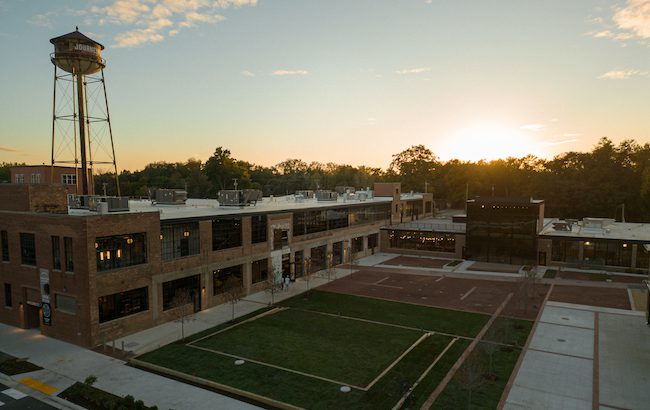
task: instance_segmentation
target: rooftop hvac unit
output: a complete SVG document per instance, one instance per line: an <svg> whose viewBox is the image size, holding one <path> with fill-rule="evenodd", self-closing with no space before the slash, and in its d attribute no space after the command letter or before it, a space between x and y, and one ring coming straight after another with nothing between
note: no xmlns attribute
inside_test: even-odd
<svg viewBox="0 0 650 410"><path fill-rule="evenodd" d="M337 201L338 197L338 193L337 192L327 191L317 191L316 193L316 197L317 201Z"/></svg>
<svg viewBox="0 0 650 410"><path fill-rule="evenodd" d="M340 195L347 192L352 193L356 192L355 191L355 187L351 186L336 186L335 189L336 193L337 193Z"/></svg>
<svg viewBox="0 0 650 410"><path fill-rule="evenodd" d="M558 231L571 231L571 224L565 221L559 221L557 222L553 222L552 225L553 230Z"/></svg>
<svg viewBox="0 0 650 410"><path fill-rule="evenodd" d="M297 196L302 196L302 198L306 199L310 199L314 197L314 191L310 190L299 190L295 192L296 197Z"/></svg>
<svg viewBox="0 0 650 410"><path fill-rule="evenodd" d="M152 201L157 204L170 205L181 205L186 203L187 197L187 193L185 190L169 189L153 189L149 191L149 196Z"/></svg>
<svg viewBox="0 0 650 410"><path fill-rule="evenodd" d="M241 207L249 205L256 205L257 201L261 200L262 196L262 192L260 190L250 189L245 189L243 190L222 190L218 192L218 201L220 206L237 206Z"/></svg>
<svg viewBox="0 0 650 410"><path fill-rule="evenodd" d="M68 195L68 207L72 209L82 209L99 212L100 213L112 212L129 211L129 206L128 197L114 197L90 195Z"/></svg>

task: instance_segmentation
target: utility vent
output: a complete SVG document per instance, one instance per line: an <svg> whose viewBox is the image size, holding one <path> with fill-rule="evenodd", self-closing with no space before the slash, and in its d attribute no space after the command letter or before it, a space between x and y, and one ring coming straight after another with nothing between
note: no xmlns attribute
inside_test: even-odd
<svg viewBox="0 0 650 410"><path fill-rule="evenodd" d="M186 203L187 197L187 193L185 190L175 189L149 189L149 197L151 201L157 204L168 205L181 205Z"/></svg>
<svg viewBox="0 0 650 410"><path fill-rule="evenodd" d="M68 207L71 209L83 209L103 213L112 212L129 211L129 206L128 197L116 197L89 195L80 195L68 194Z"/></svg>
<svg viewBox="0 0 650 410"><path fill-rule="evenodd" d="M251 205L256 205L257 202L262 199L262 191L251 189L245 189L243 190L222 190L218 192L218 201L220 206L236 206L241 207Z"/></svg>

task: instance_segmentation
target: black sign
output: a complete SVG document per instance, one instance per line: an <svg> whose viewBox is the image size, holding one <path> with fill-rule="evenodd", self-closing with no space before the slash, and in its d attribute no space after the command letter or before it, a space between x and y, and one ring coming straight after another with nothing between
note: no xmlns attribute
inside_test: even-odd
<svg viewBox="0 0 650 410"><path fill-rule="evenodd" d="M51 308L50 303L42 303L42 308L43 324L46 325L51 326Z"/></svg>

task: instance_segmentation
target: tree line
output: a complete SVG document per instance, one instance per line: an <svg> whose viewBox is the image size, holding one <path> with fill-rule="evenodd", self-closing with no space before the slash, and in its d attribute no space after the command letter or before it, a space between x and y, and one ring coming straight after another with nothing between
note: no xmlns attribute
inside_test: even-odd
<svg viewBox="0 0 650 410"><path fill-rule="evenodd" d="M265 196L291 194L298 190L333 189L337 186L372 187L374 182L401 182L403 191L432 192L438 208L463 208L465 199L480 196L509 196L532 197L545 200L545 215L554 217L579 218L587 216L622 219L624 209L626 221L650 222L650 144L640 144L632 140L624 140L617 145L607 138L603 138L588 152L566 152L547 160L530 155L523 157L474 162L457 160L441 161L431 150L422 145L412 146L393 156L392 161L386 170L374 167L314 162L308 163L299 159L288 159L273 166L263 166L235 158L228 149L219 146L205 162L195 159L174 163L154 162L137 171L122 171L119 175L122 196L147 197L149 188L167 188L186 189L190 198L214 198L219 190L241 188L261 189ZM101 173L95 176L95 192L117 193L113 173ZM0 180L8 181L8 167L15 164L1 163L0 168Z"/></svg>

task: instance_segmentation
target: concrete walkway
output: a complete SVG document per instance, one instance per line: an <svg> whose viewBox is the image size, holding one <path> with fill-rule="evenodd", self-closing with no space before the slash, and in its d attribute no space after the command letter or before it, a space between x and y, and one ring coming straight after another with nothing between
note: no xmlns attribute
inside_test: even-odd
<svg viewBox="0 0 650 410"><path fill-rule="evenodd" d="M11 377L12 381L17 382L25 377L30 376L45 385L51 386L57 389L52 395L56 395L77 381L82 382L86 377L93 375L97 377L96 387L120 396L129 394L151 406L156 405L161 409L204 409L213 408L241 410L255 409L256 407L225 396L159 376L141 370L126 366L124 362L65 342L43 336L36 330L24 330L0 324L1 350L14 356L24 358L37 365L43 367L43 370Z"/></svg>
<svg viewBox="0 0 650 410"><path fill-rule="evenodd" d="M643 313L616 309L552 302L548 302L545 306L539 322L507 398L504 409L604 409L608 408L645 409L650 401L650 377L648 373L650 366L650 329L645 323Z"/></svg>

